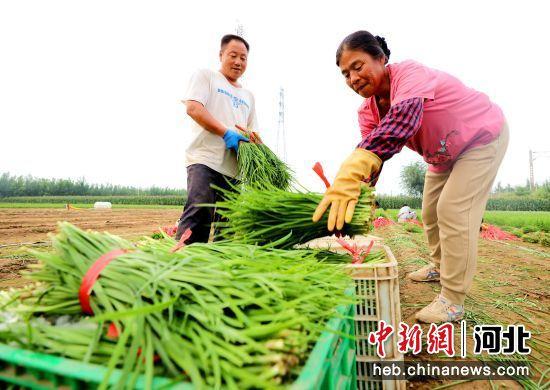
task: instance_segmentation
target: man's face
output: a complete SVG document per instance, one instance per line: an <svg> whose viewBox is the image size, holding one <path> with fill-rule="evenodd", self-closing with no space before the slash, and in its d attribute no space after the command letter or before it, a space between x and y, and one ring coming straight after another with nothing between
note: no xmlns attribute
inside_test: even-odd
<svg viewBox="0 0 550 390"><path fill-rule="evenodd" d="M384 75L385 61L384 57L376 59L369 54L359 50L346 50L342 51L339 67L346 80L347 85L364 98L368 98L377 93L382 85Z"/></svg>
<svg viewBox="0 0 550 390"><path fill-rule="evenodd" d="M236 82L242 75L245 72L247 64L247 58L248 52L243 42L233 39L220 50L221 72L231 81Z"/></svg>

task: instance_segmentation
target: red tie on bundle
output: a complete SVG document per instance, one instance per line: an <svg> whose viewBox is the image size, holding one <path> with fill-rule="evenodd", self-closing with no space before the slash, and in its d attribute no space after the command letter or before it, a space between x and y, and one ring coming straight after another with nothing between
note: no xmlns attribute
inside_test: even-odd
<svg viewBox="0 0 550 390"><path fill-rule="evenodd" d="M356 243L352 246L340 237L338 237L337 242L351 254L353 259L352 264L362 264L364 260L370 252L374 244L374 241L371 241L367 247L358 247Z"/></svg>
<svg viewBox="0 0 550 390"><path fill-rule="evenodd" d="M79 300L83 313L90 315L94 315L90 302L90 295L94 285L104 268L112 261L124 254L131 252L131 249L114 249L100 256L90 267L83 277L79 291ZM190 229L187 229L182 236L179 241L170 251L173 253L185 246L185 241L190 237L192 233ZM108 338L115 339L119 337L120 331L114 323L110 323L106 335ZM152 361L156 362L160 360L159 356L155 355ZM137 350L138 356L141 355L141 348Z"/></svg>

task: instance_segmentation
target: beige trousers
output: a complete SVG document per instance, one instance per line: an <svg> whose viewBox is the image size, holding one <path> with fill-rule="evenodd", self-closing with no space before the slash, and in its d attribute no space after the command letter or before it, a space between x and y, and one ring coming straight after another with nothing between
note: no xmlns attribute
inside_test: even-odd
<svg viewBox="0 0 550 390"><path fill-rule="evenodd" d="M427 172L425 179L422 209L422 216L433 263L440 267L441 294L452 302L462 305L472 285L477 263L477 245L481 223L490 191L509 141L509 131L506 121L498 138L492 143L468 150L458 158L451 170L441 173Z"/></svg>

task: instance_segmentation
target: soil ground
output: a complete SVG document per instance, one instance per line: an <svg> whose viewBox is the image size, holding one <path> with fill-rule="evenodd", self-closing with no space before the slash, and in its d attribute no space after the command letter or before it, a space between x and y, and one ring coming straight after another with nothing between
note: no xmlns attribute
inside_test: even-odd
<svg viewBox="0 0 550 390"><path fill-rule="evenodd" d="M477 271L473 287L467 298L465 305L468 328L468 353L472 355L473 347L472 326L478 324L522 324L532 333L530 361L535 365L533 380L537 383L542 375L536 371L545 372L549 367L550 339L547 327L550 323L550 250L542 246L518 241L491 241L479 239ZM440 289L439 283L421 283L413 282L405 278L406 274L415 270L429 262L429 251L426 238L422 231L416 233L405 225L394 225L374 230L374 235L384 238L385 243L389 246L399 262L400 292L402 311L402 320L410 325L415 323L414 313L430 303ZM501 381L474 381L462 383L455 381L444 381L423 383L417 382L408 383L414 388L424 389L451 386L457 389L525 388L526 383L499 380ZM424 351L427 349L423 345L423 352L418 356L407 355L405 360L428 359L435 359ZM460 327L455 325L455 334L458 338ZM422 325L425 336L429 328L427 325ZM548 378L543 378L541 384L548 384ZM461 348L458 339L454 347Z"/></svg>
<svg viewBox="0 0 550 390"><path fill-rule="evenodd" d="M479 240L478 270L473 288L466 302L468 324L524 324L533 334L531 345L533 352L528 358L537 367L532 378L537 382L548 366L550 338L547 328L550 323L550 292L548 287L550 279L550 250L540 245L513 241L503 242ZM0 289L24 285L28 282L20 274L35 260L25 251L30 247L49 247L48 233L55 232L57 221L68 221L82 228L109 232L131 239L150 234L160 227L174 224L181 212L179 208L167 209L65 210L61 209L0 209ZM375 230L374 234L383 238L400 263L400 290L403 321L411 324L415 322L414 313L432 300L440 288L438 283L414 283L405 278L406 274L429 262L429 252L424 235L417 229L409 229L405 226L394 225ZM408 388L425 389L438 387L463 389L524 388L516 381L478 381L462 383L455 381L433 381L429 382L409 382ZM419 358L431 358L423 352ZM543 378L542 383L547 383L547 379ZM428 328L423 327L425 335Z"/></svg>
<svg viewBox="0 0 550 390"><path fill-rule="evenodd" d="M77 210L55 209L7 209L0 209L0 245L7 244L46 241L48 232L55 232L58 221L68 221L83 229L91 229L100 231L107 230L116 235L127 236L149 234L160 226L173 225L181 214L181 208L157 209L89 209Z"/></svg>
<svg viewBox="0 0 550 390"><path fill-rule="evenodd" d="M55 233L58 221L68 221L83 229L90 229L100 231L106 231L129 239L145 235L150 235L161 226L172 226L181 214L181 208L157 209L123 209L99 210L91 209L77 210L55 209L0 209L0 289L23 285L28 282L21 277L21 271L27 268L28 264L34 261L27 253L27 248L49 247L48 233Z"/></svg>

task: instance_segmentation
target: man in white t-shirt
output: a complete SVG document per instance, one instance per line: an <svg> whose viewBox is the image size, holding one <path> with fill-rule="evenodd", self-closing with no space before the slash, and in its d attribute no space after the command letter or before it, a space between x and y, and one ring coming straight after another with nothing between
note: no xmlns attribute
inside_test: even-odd
<svg viewBox="0 0 550 390"><path fill-rule="evenodd" d="M193 119L191 127L192 140L186 151L187 185L188 198L175 235L178 240L187 229L191 229L192 234L185 244L208 241L211 223L216 218L213 207L198 207L197 204L214 204L219 198L219 192L211 188L212 184L225 189L230 187L229 183L234 183L237 175L237 153L240 142L249 142L237 131L237 126L257 133L257 124L254 95L239 84L238 80L246 70L249 45L242 37L235 35L225 35L221 41L220 58L221 66L219 72L203 69L196 72L191 78L184 101L188 115Z"/></svg>

